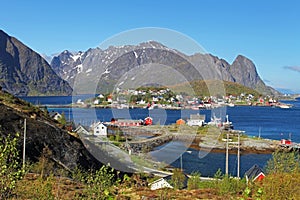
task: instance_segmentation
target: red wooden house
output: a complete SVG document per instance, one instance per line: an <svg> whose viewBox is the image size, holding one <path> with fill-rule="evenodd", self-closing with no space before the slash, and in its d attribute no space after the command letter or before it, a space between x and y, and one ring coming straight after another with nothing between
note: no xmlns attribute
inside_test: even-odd
<svg viewBox="0 0 300 200"><path fill-rule="evenodd" d="M254 181L260 181L264 179L265 175L263 171L259 166L255 164L255 165L251 167L248 171L245 172L245 176L248 183L249 180Z"/></svg>

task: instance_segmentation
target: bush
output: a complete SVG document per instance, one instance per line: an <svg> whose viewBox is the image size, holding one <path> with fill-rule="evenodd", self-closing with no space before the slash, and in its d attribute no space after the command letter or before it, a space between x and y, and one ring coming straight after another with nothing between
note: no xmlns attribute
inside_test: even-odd
<svg viewBox="0 0 300 200"><path fill-rule="evenodd" d="M214 176L215 180L214 187L220 195L233 195L238 194L243 192L243 191L246 187L246 180L244 179L239 179L231 177L227 175L223 175L221 170L219 169L215 174Z"/></svg>
<svg viewBox="0 0 300 200"><path fill-rule="evenodd" d="M41 177L46 177L52 173L53 173L54 169L54 163L51 159L52 155L52 151L47 147L43 148L43 151L41 155L38 160L38 162L33 165L32 170L34 172L40 174Z"/></svg>
<svg viewBox="0 0 300 200"><path fill-rule="evenodd" d="M300 197L300 181L299 176L300 178L300 173L280 173L276 174L271 174L265 177L261 185L263 193L262 194L262 199L274 199L278 200L293 199L299 199Z"/></svg>
<svg viewBox="0 0 300 200"><path fill-rule="evenodd" d="M200 178L200 173L198 172L194 172L196 173L192 173L190 178L188 180L188 188L189 190L198 189L200 188L201 181Z"/></svg>
<svg viewBox="0 0 300 200"><path fill-rule="evenodd" d="M268 161L266 167L265 166L266 172L267 174L286 173L293 173L300 172L300 158L299 153L291 152L283 152L277 151L272 154L272 158Z"/></svg>
<svg viewBox="0 0 300 200"><path fill-rule="evenodd" d="M36 180L27 180L25 179L19 182L17 188L16 187L16 192L18 199L29 199L48 200L54 200L55 198L54 191L54 187L57 183L55 179L52 174L45 178L39 176Z"/></svg>
<svg viewBox="0 0 300 200"><path fill-rule="evenodd" d="M175 169L173 172L173 174L171 178L171 181L173 185L174 189L182 189L184 186L185 176L181 170L179 169Z"/></svg>
<svg viewBox="0 0 300 200"><path fill-rule="evenodd" d="M91 171L91 172L87 174L85 178L84 178L86 185L85 189L84 189L82 197L77 197L80 199L108 199L112 197L113 188L114 182L114 177L113 170L109 170L107 166L102 166L100 169L94 172Z"/></svg>
<svg viewBox="0 0 300 200"><path fill-rule="evenodd" d="M220 181L218 182L217 187L218 193L222 195L234 195L238 194L243 193L243 192L246 187L246 182L243 178L242 180L234 178L228 176L224 176L224 178Z"/></svg>
<svg viewBox="0 0 300 200"><path fill-rule="evenodd" d="M0 138L0 199L8 199L12 194L13 190L16 186L18 180L23 179L22 178L25 172L20 163L19 162L19 154L17 148L17 142L18 136L13 138L12 139L10 135L4 138Z"/></svg>
<svg viewBox="0 0 300 200"><path fill-rule="evenodd" d="M299 168L300 158L299 153L293 152L281 152L277 151L272 154L272 158L267 162L266 168L267 176L263 180L260 186L262 190L262 199L299 199L300 195L300 166Z"/></svg>

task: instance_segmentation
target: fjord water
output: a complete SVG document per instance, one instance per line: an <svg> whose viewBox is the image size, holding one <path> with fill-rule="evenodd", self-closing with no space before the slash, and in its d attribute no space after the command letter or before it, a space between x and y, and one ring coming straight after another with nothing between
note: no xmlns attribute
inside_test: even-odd
<svg viewBox="0 0 300 200"><path fill-rule="evenodd" d="M295 142L300 143L300 100L284 102L294 105L289 109L274 108L272 107L241 106L229 107L225 109L225 114L229 114L229 120L233 122L234 129L239 130L243 130L247 135L271 139L279 140L283 138L290 138ZM154 119L154 123L165 124L175 123L178 118L188 118L191 113L198 113L206 115L206 122L210 121L211 114L211 110L166 110L156 109L148 111L147 109L117 109L113 110L109 109L67 108L48 108L49 112L53 111L64 112L66 117L72 119L75 113L76 122L87 125L91 124L94 120L106 121L110 121L112 117L119 118L129 117L133 119L143 119L149 115ZM190 149L190 153L184 153L182 159L185 172L190 173L194 171L198 171L204 176L213 176L216 171L220 168L224 173L225 169L225 157L224 153L210 153L203 158L199 157L199 151ZM271 155L267 154L247 154L241 156L241 176L253 165L257 164L263 168ZM34 103L39 102L40 104L68 104L70 100L66 103L66 97L49 98L47 103L47 98L43 97L43 103L39 97L26 97L26 100ZM229 155L229 172L234 175L236 174L237 159L235 155ZM172 142L168 147L171 153L178 145L183 145L179 142ZM175 167L180 167L180 158L171 164ZM163 159L163 157L156 157L157 160ZM213 112L218 114L218 109Z"/></svg>

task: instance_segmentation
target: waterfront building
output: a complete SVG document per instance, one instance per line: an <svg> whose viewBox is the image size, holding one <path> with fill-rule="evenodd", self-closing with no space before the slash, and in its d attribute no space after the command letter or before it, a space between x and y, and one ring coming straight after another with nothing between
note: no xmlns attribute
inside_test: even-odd
<svg viewBox="0 0 300 200"><path fill-rule="evenodd" d="M169 188L173 189L174 187L173 183L172 182L172 175L168 175L168 176L161 178L149 184L151 190L155 190L165 188ZM184 180L182 184L183 184L181 189L183 189L187 188L188 177L185 173L184 176Z"/></svg>
<svg viewBox="0 0 300 200"><path fill-rule="evenodd" d="M90 127L90 131L94 134L92 135L99 136L107 136L107 127L101 122L97 122L93 123Z"/></svg>
<svg viewBox="0 0 300 200"><path fill-rule="evenodd" d="M263 171L259 166L255 164L255 165L251 167L248 171L245 172L245 175L247 182L250 181L260 181L264 179L265 175Z"/></svg>
<svg viewBox="0 0 300 200"><path fill-rule="evenodd" d="M187 125L192 126L203 126L205 122L205 115L201 115L198 113L196 114L192 114L190 115L190 119L187 120Z"/></svg>

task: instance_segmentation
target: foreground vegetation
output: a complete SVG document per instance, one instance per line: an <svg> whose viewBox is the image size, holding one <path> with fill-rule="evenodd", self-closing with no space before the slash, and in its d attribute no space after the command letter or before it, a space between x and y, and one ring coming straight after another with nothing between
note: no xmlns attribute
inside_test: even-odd
<svg viewBox="0 0 300 200"><path fill-rule="evenodd" d="M180 170L174 170L174 174L171 181L174 185L174 189L163 189L151 191L147 185L158 178L144 174L126 175L104 166L99 169L93 169L85 171L78 168L71 171L66 171L56 166L51 159L51 151L46 147L37 163L28 163L23 166L21 162L16 146L18 137L10 137L0 138L0 199L107 199L139 199L143 198L148 199L222 199L226 198L231 199L300 199L300 157L298 153L275 152L265 168L267 176L262 181L254 182L243 179L238 179L223 175L219 169L216 173L213 181L204 181L200 179L200 173L192 173L187 183L187 188L183 188L183 184L184 176Z"/></svg>

